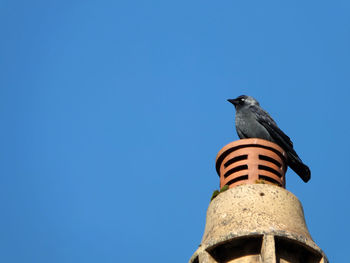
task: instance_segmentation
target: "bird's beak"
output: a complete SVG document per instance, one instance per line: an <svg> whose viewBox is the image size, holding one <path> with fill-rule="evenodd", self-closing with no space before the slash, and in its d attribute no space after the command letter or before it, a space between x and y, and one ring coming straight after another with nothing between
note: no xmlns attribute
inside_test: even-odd
<svg viewBox="0 0 350 263"><path fill-rule="evenodd" d="M238 103L239 102L235 99L228 99L227 101L231 103L236 106Z"/></svg>

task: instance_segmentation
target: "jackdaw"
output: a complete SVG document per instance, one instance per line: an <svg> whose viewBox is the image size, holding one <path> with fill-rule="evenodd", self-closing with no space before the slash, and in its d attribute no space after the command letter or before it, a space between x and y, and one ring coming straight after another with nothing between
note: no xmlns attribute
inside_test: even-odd
<svg viewBox="0 0 350 263"><path fill-rule="evenodd" d="M238 135L240 139L249 138L258 138L267 140L278 144L287 154L287 163L289 167L299 175L304 182L310 181L311 174L310 170L301 160L293 148L293 144L289 137L281 130L279 128L275 122L267 112L261 108L257 100L250 96L243 95L233 99L228 99L235 107L236 111L235 124Z"/></svg>

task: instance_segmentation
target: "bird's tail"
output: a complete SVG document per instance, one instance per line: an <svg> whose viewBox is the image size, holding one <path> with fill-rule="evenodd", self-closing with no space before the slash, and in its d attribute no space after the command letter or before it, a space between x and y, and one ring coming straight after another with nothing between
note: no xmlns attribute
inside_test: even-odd
<svg viewBox="0 0 350 263"><path fill-rule="evenodd" d="M307 182L310 180L311 176L311 172L308 166L304 164L295 152L294 153L289 151L288 150L287 156L288 154L288 164L291 169L297 174L299 175L301 179L305 182Z"/></svg>

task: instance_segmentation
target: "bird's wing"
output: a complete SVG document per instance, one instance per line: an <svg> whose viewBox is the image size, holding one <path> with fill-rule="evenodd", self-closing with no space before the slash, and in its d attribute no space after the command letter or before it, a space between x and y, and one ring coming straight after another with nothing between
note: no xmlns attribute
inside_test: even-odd
<svg viewBox="0 0 350 263"><path fill-rule="evenodd" d="M311 173L309 168L303 163L293 148L293 144L289 137L281 130L279 129L277 125L267 112L261 108L253 104L250 108L255 115L257 120L260 124L264 126L276 143L280 146L286 151L287 155L288 164L302 179L305 182L309 181L311 177Z"/></svg>
<svg viewBox="0 0 350 263"><path fill-rule="evenodd" d="M258 106L254 105L253 104L250 108L252 112L254 112L258 122L265 127L265 128L269 133L272 138L276 141L276 143L286 150L291 149L289 148L293 149L293 144L290 138L280 129L279 128L275 122L268 113Z"/></svg>

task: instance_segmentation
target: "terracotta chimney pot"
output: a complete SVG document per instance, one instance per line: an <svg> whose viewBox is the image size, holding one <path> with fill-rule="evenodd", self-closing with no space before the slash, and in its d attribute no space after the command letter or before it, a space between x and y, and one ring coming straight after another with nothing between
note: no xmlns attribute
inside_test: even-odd
<svg viewBox="0 0 350 263"><path fill-rule="evenodd" d="M220 179L220 188L227 185L231 188L239 185L246 184L266 183L280 186L285 188L285 174L287 169L286 160L287 156L284 150L276 144L262 139L254 138L244 139L232 142L222 148L219 152L216 159L216 169Z"/></svg>

